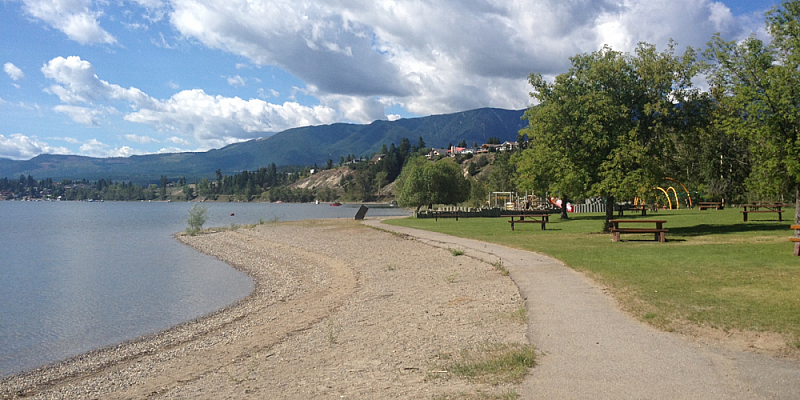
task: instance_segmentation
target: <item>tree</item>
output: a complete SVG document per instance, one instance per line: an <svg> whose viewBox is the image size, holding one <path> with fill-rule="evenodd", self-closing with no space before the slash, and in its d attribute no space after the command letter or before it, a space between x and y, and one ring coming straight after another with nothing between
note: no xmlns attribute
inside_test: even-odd
<svg viewBox="0 0 800 400"><path fill-rule="evenodd" d="M607 197L606 229L611 218L616 198L645 197L665 176L665 167L671 163L667 157L675 130L685 129L692 119L684 110L697 98L699 91L693 88L691 81L698 70L694 49L688 48L680 58L674 54L674 42L663 52L657 52L653 45L640 43L634 55L614 51L608 46L594 53L577 55L571 58L572 66L569 71L556 77L555 82L549 83L539 74L533 74L528 78L534 90L531 94L540 104L526 111L530 126L520 133L529 137L528 149L521 152L516 182L521 189L532 189L540 193L559 195L564 203L571 199L594 195ZM562 219L567 213L562 209Z"/></svg>
<svg viewBox="0 0 800 400"><path fill-rule="evenodd" d="M188 224L186 231L190 236L195 236L202 228L206 221L207 217L207 209L205 206L201 206L196 202L189 211Z"/></svg>
<svg viewBox="0 0 800 400"><path fill-rule="evenodd" d="M397 181L397 202L404 206L416 206L418 212L424 204L430 208L435 204L456 204L466 201L470 194L470 181L465 178L459 166L451 158L443 159L436 162L430 162L424 157L418 157L410 159Z"/></svg>
<svg viewBox="0 0 800 400"><path fill-rule="evenodd" d="M162 175L160 181L160 196L162 200L166 200L166 188L169 181L167 177L168 176Z"/></svg>
<svg viewBox="0 0 800 400"><path fill-rule="evenodd" d="M800 223L800 0L790 0L783 3L766 14L766 28L772 39L769 45L754 37L739 43L723 41L717 34L711 41L706 55L713 63L711 67L711 84L725 94L720 99L723 105L733 111L724 122L731 135L748 140L752 167L747 183L748 190L763 198L780 199L793 194L796 202L795 222Z"/></svg>

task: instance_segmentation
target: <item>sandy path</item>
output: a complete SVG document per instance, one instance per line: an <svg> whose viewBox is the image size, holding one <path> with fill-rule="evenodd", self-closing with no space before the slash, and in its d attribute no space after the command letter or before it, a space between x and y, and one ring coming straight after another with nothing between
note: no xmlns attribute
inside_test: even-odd
<svg viewBox="0 0 800 400"><path fill-rule="evenodd" d="M254 399L357 398L383 399L410 398L466 398L477 393L509 393L517 387L513 384L488 385L441 373L443 360L488 343L526 343L523 301L513 281L486 263L403 237L367 228L352 221L337 220L263 225L246 229L180 238L189 245L221 259L253 276L257 286L253 294L229 309L160 334L72 359L61 364L1 381L1 398L70 399L185 399L250 398Z"/></svg>
<svg viewBox="0 0 800 400"><path fill-rule="evenodd" d="M465 249L467 254L488 260L494 257L501 259L526 300L529 318L528 337L538 350L537 365L518 391L525 399L800 399L800 363L764 355L699 344L677 335L658 331L633 319L621 311L611 297L589 279L553 259L533 253L497 245L430 232L386 225L372 219L367 224L416 237L420 241L445 248L452 247Z"/></svg>

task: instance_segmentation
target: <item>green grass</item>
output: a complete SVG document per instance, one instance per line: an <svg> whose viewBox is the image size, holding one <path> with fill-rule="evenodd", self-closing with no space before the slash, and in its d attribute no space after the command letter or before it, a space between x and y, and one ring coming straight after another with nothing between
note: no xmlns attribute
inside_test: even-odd
<svg viewBox="0 0 800 400"><path fill-rule="evenodd" d="M643 320L669 331L686 322L725 330L762 331L784 334L791 343L800 339L800 258L792 255L793 244L787 240L794 232L789 228L790 222L765 221L777 215L765 214L756 216L757 221L743 222L739 208L730 208L720 211L677 210L652 213L645 217L627 215L623 218L658 219L667 220L667 243L652 242L653 235L622 235L623 242L611 242L611 234L601 233L604 217L600 214L570 214L571 220L561 220L554 214L545 231L523 225L511 232L507 218L463 218L458 221L409 218L390 220L386 223L423 229L500 244L543 253L558 259L574 269L587 272L602 284L608 286L626 309ZM794 217L792 211L783 214L790 220Z"/></svg>
<svg viewBox="0 0 800 400"><path fill-rule="evenodd" d="M535 351L534 346L527 344L510 344L488 343L473 349L464 349L457 355L442 354L439 358L445 362L440 368L455 376L467 379L472 382L484 383L495 385L502 383L520 383L529 369L534 366L535 358Z"/></svg>

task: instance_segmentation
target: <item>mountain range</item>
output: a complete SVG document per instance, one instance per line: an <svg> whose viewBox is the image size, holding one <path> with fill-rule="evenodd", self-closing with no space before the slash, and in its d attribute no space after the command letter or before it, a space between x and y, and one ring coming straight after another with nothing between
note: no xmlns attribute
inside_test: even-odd
<svg viewBox="0 0 800 400"><path fill-rule="evenodd" d="M496 137L503 141L516 141L518 132L528 124L523 118L524 110L508 110L492 108L483 108L458 113L385 121L381 120L365 125L341 123L295 128L280 132L266 138L237 143L205 152L194 152L144 155L112 158L96 158L83 156L42 154L29 160L12 160L0 158L0 177L17 178L21 175L30 175L37 179L51 178L57 181L65 179L105 179L131 181L137 183L157 182L163 174L170 178L185 177L190 180L214 176L217 169L227 176L245 170L253 171L273 163L279 166L325 164L330 158L336 164L342 156L352 155L369 157L384 145L399 144L402 138L407 138L415 145L421 136L428 147L443 147L460 142L484 144L490 137Z"/></svg>

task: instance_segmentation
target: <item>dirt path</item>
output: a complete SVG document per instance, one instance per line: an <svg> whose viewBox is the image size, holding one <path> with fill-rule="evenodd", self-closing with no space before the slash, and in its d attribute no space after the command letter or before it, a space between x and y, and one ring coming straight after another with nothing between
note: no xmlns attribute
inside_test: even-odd
<svg viewBox="0 0 800 400"><path fill-rule="evenodd" d="M699 344L675 334L658 331L633 319L621 311L613 299L589 279L553 259L533 253L493 244L408 228L386 225L375 219L367 219L364 224L412 236L425 243L444 248L457 248L465 250L467 255L493 262L500 258L524 297L528 311L528 336L539 352L537 364L518 391L523 399L800 399L800 363L764 355Z"/></svg>

